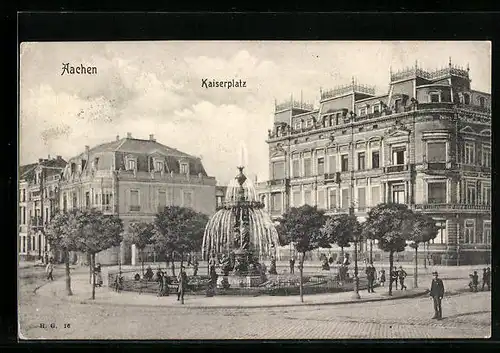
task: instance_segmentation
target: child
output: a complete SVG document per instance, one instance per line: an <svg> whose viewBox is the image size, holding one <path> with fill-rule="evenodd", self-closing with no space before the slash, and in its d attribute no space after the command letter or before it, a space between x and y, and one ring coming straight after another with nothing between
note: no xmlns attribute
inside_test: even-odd
<svg viewBox="0 0 500 353"><path fill-rule="evenodd" d="M380 284L383 286L385 286L386 277L385 272L385 270L383 269L381 269L380 274Z"/></svg>

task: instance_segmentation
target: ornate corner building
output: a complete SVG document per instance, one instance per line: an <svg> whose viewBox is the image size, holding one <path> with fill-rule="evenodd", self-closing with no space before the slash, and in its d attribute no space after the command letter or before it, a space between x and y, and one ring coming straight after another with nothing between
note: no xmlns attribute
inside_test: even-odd
<svg viewBox="0 0 500 353"><path fill-rule="evenodd" d="M49 245L45 238L45 228L52 218L54 214L59 211L59 186L60 176L66 165L66 161L60 156L52 159L49 155L47 159L39 159L38 163L29 164L20 167L19 174L19 203L18 222L19 226L18 243L18 252L21 259L30 260L35 260L42 259L46 261L46 257L51 250Z"/></svg>
<svg viewBox="0 0 500 353"><path fill-rule="evenodd" d="M415 210L430 214L435 219L440 233L428 246L428 252L436 264L452 265L490 263L491 250L491 94L471 89L469 70L453 66L450 62L446 68L428 72L416 66L397 72L391 72L388 94L376 95L373 87L358 84L354 81L349 85L322 92L318 110L311 105L292 100L275 106L274 125L268 136L270 180L258 185L259 194L275 220L287 209L305 204L316 205L331 214L347 212L350 206L362 222L370 208L382 202L404 203ZM413 256L409 248L405 256ZM374 260L384 255L379 252Z"/></svg>

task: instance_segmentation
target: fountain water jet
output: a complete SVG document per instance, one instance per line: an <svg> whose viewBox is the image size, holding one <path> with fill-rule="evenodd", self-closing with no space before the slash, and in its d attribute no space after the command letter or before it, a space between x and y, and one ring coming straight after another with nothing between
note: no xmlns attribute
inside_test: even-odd
<svg viewBox="0 0 500 353"><path fill-rule="evenodd" d="M268 214L263 211L264 204L259 201L253 182L243 174L244 167L238 167L240 173L229 183L224 204L209 221L205 229L202 247L202 256L205 261L210 256L222 254L231 259L229 266L233 272L232 276L254 276L261 275L261 267L259 260L266 259L272 256L277 257L276 251L279 245L279 240L277 232ZM247 283L259 281L248 279Z"/></svg>

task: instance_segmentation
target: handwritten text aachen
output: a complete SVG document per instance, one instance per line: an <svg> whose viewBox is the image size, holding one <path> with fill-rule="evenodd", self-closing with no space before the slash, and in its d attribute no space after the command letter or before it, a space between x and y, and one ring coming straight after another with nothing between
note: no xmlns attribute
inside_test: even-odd
<svg viewBox="0 0 500 353"><path fill-rule="evenodd" d="M69 64L71 63L63 63L62 65L62 69L61 76L66 74L69 75L97 75L98 72L97 67L93 66L83 66L85 65L81 64L78 66L73 66Z"/></svg>

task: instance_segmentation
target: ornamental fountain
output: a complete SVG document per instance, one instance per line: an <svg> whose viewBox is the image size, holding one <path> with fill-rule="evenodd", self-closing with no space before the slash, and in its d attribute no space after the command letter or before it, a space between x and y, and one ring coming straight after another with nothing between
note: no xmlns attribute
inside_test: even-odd
<svg viewBox="0 0 500 353"><path fill-rule="evenodd" d="M273 257L278 259L276 251L279 245L279 240L277 232L268 214L263 210L265 205L259 201L253 183L243 173L244 167L238 167L239 173L229 184L226 193L226 197L223 205L208 222L205 229L201 251L204 260L212 260L221 256L225 281L231 284L247 287L257 286L264 281L263 268L259 261Z"/></svg>

